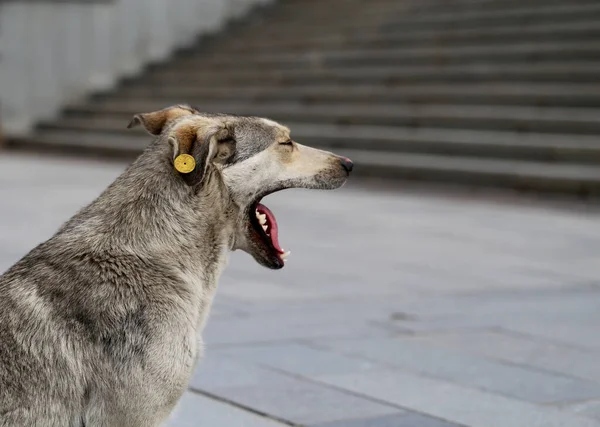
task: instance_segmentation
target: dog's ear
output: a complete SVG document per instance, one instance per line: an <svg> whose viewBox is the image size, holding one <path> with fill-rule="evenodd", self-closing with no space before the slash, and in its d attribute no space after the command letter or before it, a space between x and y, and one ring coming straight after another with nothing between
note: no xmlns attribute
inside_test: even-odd
<svg viewBox="0 0 600 427"><path fill-rule="evenodd" d="M187 115L191 115L195 113L195 110L185 105L175 105L156 112L136 114L127 127L132 128L141 125L152 135L160 135L167 124L179 117Z"/></svg>
<svg viewBox="0 0 600 427"><path fill-rule="evenodd" d="M168 139L173 149L174 168L180 173L187 184L191 186L199 185L204 179L210 166L216 164L227 164L235 153L236 143L232 129L225 124L208 120L204 123L196 122L192 124L179 126Z"/></svg>

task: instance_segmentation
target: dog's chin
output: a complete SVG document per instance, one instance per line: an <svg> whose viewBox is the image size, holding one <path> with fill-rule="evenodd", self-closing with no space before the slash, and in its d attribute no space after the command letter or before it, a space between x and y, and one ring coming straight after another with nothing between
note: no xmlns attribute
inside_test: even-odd
<svg viewBox="0 0 600 427"><path fill-rule="evenodd" d="M242 249L253 257L258 264L270 269L277 270L284 267L285 263L281 256L281 252L276 249L264 235L260 233L251 224L247 229L245 239L247 243L246 247Z"/></svg>
<svg viewBox="0 0 600 427"><path fill-rule="evenodd" d="M243 233L243 237L236 240L243 243L236 248L248 254L259 264L269 269L276 270L283 268L285 263L281 256L280 252L271 247L265 242L257 241L257 236L254 230L249 230L245 229Z"/></svg>
<svg viewBox="0 0 600 427"><path fill-rule="evenodd" d="M278 270L284 267L285 263L281 260L279 256L265 253L261 250L254 250L248 253L255 259L255 261L259 264L267 268L274 270Z"/></svg>

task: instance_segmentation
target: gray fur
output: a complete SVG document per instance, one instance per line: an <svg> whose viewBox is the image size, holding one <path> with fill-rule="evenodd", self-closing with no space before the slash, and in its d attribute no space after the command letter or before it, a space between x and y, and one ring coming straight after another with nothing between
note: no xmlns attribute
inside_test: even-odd
<svg viewBox="0 0 600 427"><path fill-rule="evenodd" d="M0 427L150 427L162 424L187 386L193 367L202 353L201 333L229 251L242 248L267 268L280 268L283 264L258 241L247 223L252 203L269 192L293 186L312 188L337 188L345 182L347 173L335 155L297 145L298 156L290 157L287 146L277 146L286 129L257 118L245 118L223 115L204 115L194 112L166 120L161 134L130 167L93 202L70 219L52 238L36 247L0 277ZM206 164L196 181L173 170L174 150L168 141L181 126L194 127L203 120L228 130L227 139L209 142L211 135L198 135L192 150ZM194 148L199 144L213 144L201 150ZM281 158L281 164L273 165L273 159ZM308 168L318 168L307 176Z"/></svg>

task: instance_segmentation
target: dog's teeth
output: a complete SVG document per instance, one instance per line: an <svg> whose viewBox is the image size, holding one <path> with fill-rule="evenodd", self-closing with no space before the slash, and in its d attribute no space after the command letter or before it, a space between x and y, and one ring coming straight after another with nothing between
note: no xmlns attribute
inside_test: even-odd
<svg viewBox="0 0 600 427"><path fill-rule="evenodd" d="M283 252L285 253L281 254L281 258L284 260L288 259L287 258L291 253L290 251L286 251L288 252Z"/></svg>
<svg viewBox="0 0 600 427"><path fill-rule="evenodd" d="M267 225L262 225L263 230L266 232L268 228Z"/></svg>
<svg viewBox="0 0 600 427"><path fill-rule="evenodd" d="M257 209L255 213L256 215L256 217L261 225L267 224L266 223L266 216L265 214L261 214Z"/></svg>

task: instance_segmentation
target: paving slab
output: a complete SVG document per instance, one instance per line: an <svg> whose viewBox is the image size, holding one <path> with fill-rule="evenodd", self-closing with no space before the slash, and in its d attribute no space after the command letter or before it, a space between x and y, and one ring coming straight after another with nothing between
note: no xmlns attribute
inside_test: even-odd
<svg viewBox="0 0 600 427"><path fill-rule="evenodd" d="M233 357L251 361L257 364L299 375L308 376L330 374L363 372L367 373L372 370L383 366L374 362L359 358L348 357L332 351L312 347L299 343L279 343L262 345L248 346L217 351L217 355L229 355Z"/></svg>
<svg viewBox="0 0 600 427"><path fill-rule="evenodd" d="M277 383L270 383L266 386L228 387L213 389L212 393L229 401L236 403L296 424L315 424L359 418L363 418L402 413L403 410L393 405L380 403L323 385L305 381L301 379L281 375Z"/></svg>
<svg viewBox="0 0 600 427"><path fill-rule="evenodd" d="M202 390L209 391L226 387L261 386L267 387L271 384L280 382L281 374L260 367L256 365L228 357L224 355L209 350L197 366L190 382L190 387L197 390Z"/></svg>
<svg viewBox="0 0 600 427"><path fill-rule="evenodd" d="M204 338L208 346L227 345L236 345L293 340L294 339L330 338L386 335L390 333L379 326L366 323L360 319L353 319L349 317L347 321L341 321L325 323L319 321L323 317L313 318L306 316L287 319L283 317L276 320L270 316L262 316L258 315L244 318L215 319L208 324L205 330Z"/></svg>
<svg viewBox="0 0 600 427"><path fill-rule="evenodd" d="M202 426L213 427L281 427L287 425L263 416L251 413L228 404L200 395L190 392L186 392L164 427L198 427Z"/></svg>
<svg viewBox="0 0 600 427"><path fill-rule="evenodd" d="M400 405L405 408L434 416L460 424L477 427L598 427L600 423L596 420L551 407L545 407L483 391L409 373L394 371L384 371L368 375L355 374L321 377L322 382L353 391L357 393Z"/></svg>
<svg viewBox="0 0 600 427"><path fill-rule="evenodd" d="M566 345L560 345L521 335L509 334L503 330L496 331L438 334L431 336L422 336L410 338L416 341L432 343L437 345L485 355L492 358L506 361L511 363L533 367L571 376L575 376L600 383L600 351L588 351Z"/></svg>
<svg viewBox="0 0 600 427"><path fill-rule="evenodd" d="M600 400L595 400L593 401L585 402L573 405L570 409L576 413L590 417L600 420Z"/></svg>
<svg viewBox="0 0 600 427"><path fill-rule="evenodd" d="M344 420L337 422L322 424L313 427L461 427L456 424L447 422L442 420L415 413L405 413L403 414L353 420Z"/></svg>
<svg viewBox="0 0 600 427"><path fill-rule="evenodd" d="M586 380L560 375L531 368L508 364L475 355L459 350L416 341L402 337L365 340L340 340L327 342L323 341L323 345L349 354L362 355L370 359L386 363L404 370L436 378L445 379L455 383L494 392L532 402L541 403L551 403L586 400L600 397L600 384Z"/></svg>

